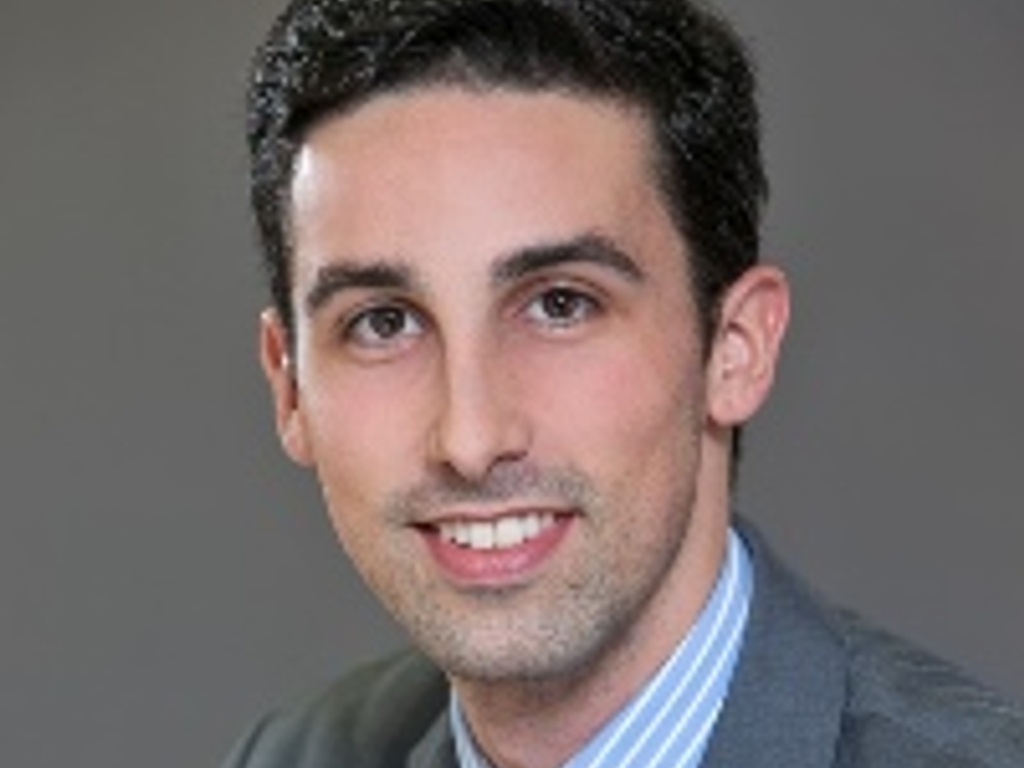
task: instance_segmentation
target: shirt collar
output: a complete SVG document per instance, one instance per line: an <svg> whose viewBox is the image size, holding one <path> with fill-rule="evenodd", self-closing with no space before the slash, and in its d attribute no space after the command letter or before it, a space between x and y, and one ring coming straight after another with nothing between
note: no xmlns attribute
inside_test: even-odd
<svg viewBox="0 0 1024 768"><path fill-rule="evenodd" d="M753 585L753 576L749 556L738 535L730 528L726 556L712 595L694 625L662 667L635 695L563 768L691 768L698 765L726 695L742 642ZM452 728L459 768L491 768L477 748L464 718L456 694L452 691L450 709Z"/></svg>

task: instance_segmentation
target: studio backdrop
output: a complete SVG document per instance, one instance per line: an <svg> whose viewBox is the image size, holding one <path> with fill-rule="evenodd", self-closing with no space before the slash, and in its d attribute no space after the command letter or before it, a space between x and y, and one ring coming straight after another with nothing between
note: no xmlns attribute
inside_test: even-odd
<svg viewBox="0 0 1024 768"><path fill-rule="evenodd" d="M246 204L242 93L248 56L280 5L274 0L96 0L92 2L6 0L0 12L0 473L0 765L22 768L215 766L243 726L271 706L315 690L353 664L403 641L358 583L332 538L313 479L289 465L279 451L255 352L256 315L266 300ZM764 256L789 270L795 291L794 325L774 400L749 431L737 505L823 592L955 660L1018 699L1024 699L1024 454L1024 5L1017 0L871 0L830 4L812 0L721 0L749 39L760 62L771 195Z"/></svg>

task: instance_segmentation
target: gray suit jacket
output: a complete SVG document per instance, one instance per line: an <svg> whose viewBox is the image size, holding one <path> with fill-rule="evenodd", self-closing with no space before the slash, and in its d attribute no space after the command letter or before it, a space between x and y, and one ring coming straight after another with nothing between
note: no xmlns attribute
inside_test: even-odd
<svg viewBox="0 0 1024 768"><path fill-rule="evenodd" d="M701 766L709 768L1024 768L1024 715L947 664L863 623L853 615L825 606L777 561L757 534L743 524L740 530L751 552L755 575L755 592L746 637L736 672ZM302 707L264 719L238 743L223 768L457 768L446 715L448 688L442 673L416 652L407 652L350 673L325 694Z"/></svg>

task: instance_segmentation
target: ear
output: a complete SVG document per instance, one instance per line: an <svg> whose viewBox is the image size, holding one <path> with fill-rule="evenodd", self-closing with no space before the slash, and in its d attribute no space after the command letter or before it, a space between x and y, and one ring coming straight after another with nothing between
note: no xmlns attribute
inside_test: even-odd
<svg viewBox="0 0 1024 768"><path fill-rule="evenodd" d="M717 326L708 362L708 418L720 427L737 427L754 415L766 399L773 383L781 346L789 318L789 288L784 274L777 268L765 265L759 265L750 269L729 288L721 304Z"/></svg>
<svg viewBox="0 0 1024 768"><path fill-rule="evenodd" d="M301 409L295 371L291 356L289 334L276 311L268 308L260 315L259 345L261 365L270 388L274 408L275 420L279 438L286 453L293 461L309 467L312 461L304 415Z"/></svg>

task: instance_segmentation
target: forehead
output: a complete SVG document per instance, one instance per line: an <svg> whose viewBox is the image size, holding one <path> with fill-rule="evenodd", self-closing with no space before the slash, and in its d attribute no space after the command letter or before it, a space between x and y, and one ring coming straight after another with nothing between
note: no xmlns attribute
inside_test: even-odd
<svg viewBox="0 0 1024 768"><path fill-rule="evenodd" d="M399 256L456 255L471 248L478 254L506 252L524 246L526 240L560 240L596 230L617 239L626 238L653 214L662 215L664 207L655 180L650 124L644 113L614 101L555 92L475 91L453 87L433 87L378 97L350 113L326 119L311 132L297 155L291 194L292 225L298 278L303 270L332 257L389 259Z"/></svg>
<svg viewBox="0 0 1024 768"><path fill-rule="evenodd" d="M352 110L322 120L308 133L299 154L298 163L310 154L327 148L370 149L376 144L400 143L410 148L434 144L457 137L469 142L484 143L489 139L505 141L518 134L526 147L542 136L552 142L586 143L586 149L613 149L624 141L645 150L651 122L641 108L624 100L565 90L522 90L511 88L438 84L410 88L376 96Z"/></svg>

